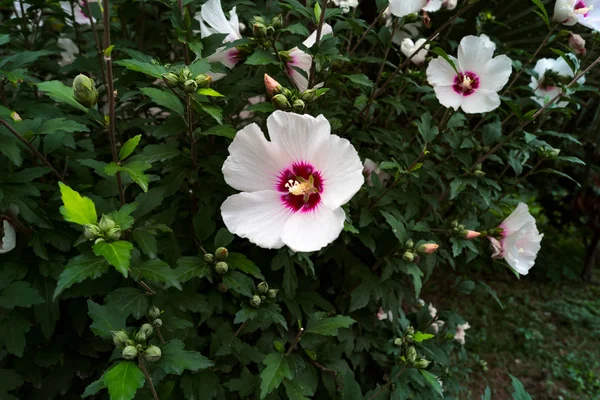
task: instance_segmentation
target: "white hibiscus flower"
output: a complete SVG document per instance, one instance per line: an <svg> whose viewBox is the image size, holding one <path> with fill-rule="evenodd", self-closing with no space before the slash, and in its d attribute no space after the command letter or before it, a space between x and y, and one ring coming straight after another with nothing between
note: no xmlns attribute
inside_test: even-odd
<svg viewBox="0 0 600 400"><path fill-rule="evenodd" d="M409 38L407 38L402 41L401 48L401 52L407 57L411 56L416 50L426 42L425 38L420 39L415 42ZM430 45L426 44L421 50L420 49L410 61L416 65L421 65L424 63L427 56Z"/></svg>
<svg viewBox="0 0 600 400"><path fill-rule="evenodd" d="M58 47L64 50L60 54L62 59L57 63L62 67L71 64L75 61L77 53L79 55L79 50L75 43L69 38L62 36L58 38L57 43Z"/></svg>
<svg viewBox="0 0 600 400"><path fill-rule="evenodd" d="M530 86L536 95L532 99L542 106L543 106L563 91L558 82L563 78L574 78L574 72L566 61L561 56L556 59L539 59L533 69L537 73L538 77L532 76ZM565 107L569 105L568 101L561 101L554 103L553 107ZM585 81L585 77L581 77L578 83L583 84ZM576 59L572 58L575 63L577 63Z"/></svg>
<svg viewBox="0 0 600 400"><path fill-rule="evenodd" d="M286 62L286 67L290 78L298 89L302 92L308 89L308 78L312 64L312 56L301 50L297 47L295 47L287 53L290 59ZM303 43L304 47L311 48L316 42L316 38L317 32L315 30ZM334 33L332 27L328 24L323 24L321 32L321 39L326 35ZM301 70L307 75L305 76L295 68L297 68ZM319 84L314 86L317 87L321 86L323 84Z"/></svg>
<svg viewBox="0 0 600 400"><path fill-rule="evenodd" d="M363 167L357 152L348 140L330 134L330 123L322 116L316 117L276 111L266 120L271 141L267 141L258 125L252 124L239 131L229 148L229 155L222 169L226 183L243 193L230 196L220 207L225 226L232 232L263 248L280 248L285 245L298 252L316 251L326 246L338 237L344 226L345 214L341 206L349 201L365 182L362 173Z"/></svg>
<svg viewBox="0 0 600 400"><path fill-rule="evenodd" d="M358 6L359 2L358 0L333 0L333 2L336 6L341 8L344 13L348 13L350 9L351 8L355 8Z"/></svg>
<svg viewBox="0 0 600 400"><path fill-rule="evenodd" d="M511 59L504 55L493 57L494 50L485 39L475 36L466 36L461 40L458 51L458 58L450 57L457 69L458 74L444 58L440 57L431 61L427 69L427 80L434 88L437 97L442 105L456 109L460 108L467 113L482 113L492 111L500 105L500 99L498 93L507 83L512 71Z"/></svg>
<svg viewBox="0 0 600 400"><path fill-rule="evenodd" d="M466 333L465 331L471 327L467 321L465 324L458 325L456 329L456 333L455 334L454 339L463 345L465 344L465 339Z"/></svg>
<svg viewBox="0 0 600 400"><path fill-rule="evenodd" d="M78 3L74 3L72 8L70 2L66 1L61 1L60 5L64 12L70 17L74 16L75 22L79 25L91 25L90 18L84 13L82 9ZM72 18L66 18L67 25L72 26Z"/></svg>
<svg viewBox="0 0 600 400"><path fill-rule="evenodd" d="M389 7L392 14L398 17L403 17L410 14L417 13L421 10L425 11L430 12L438 11L442 6L444 0L390 0L390 4Z"/></svg>
<svg viewBox="0 0 600 400"><path fill-rule="evenodd" d="M557 22L569 26L574 25L578 23L594 30L600 30L600 0L556 0L553 19Z"/></svg>

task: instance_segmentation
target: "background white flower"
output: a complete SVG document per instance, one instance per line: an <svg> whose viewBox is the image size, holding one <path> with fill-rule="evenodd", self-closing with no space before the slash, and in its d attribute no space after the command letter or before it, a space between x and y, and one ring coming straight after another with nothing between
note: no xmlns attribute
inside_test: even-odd
<svg viewBox="0 0 600 400"><path fill-rule="evenodd" d="M298 89L302 92L308 89L308 78L312 64L312 56L297 47L295 47L289 51L290 60L286 62L286 67L290 78ZM316 38L317 32L315 30L303 43L304 47L311 48L316 42ZM325 23L322 27L321 34L321 39L326 35L334 33L330 25ZM306 75L306 77L300 72L296 68L302 70ZM315 87L321 86L320 83L319 85L315 85Z"/></svg>
<svg viewBox="0 0 600 400"><path fill-rule="evenodd" d="M480 113L492 111L500 105L500 99L497 92L505 86L512 71L511 59L504 55L493 57L494 50L485 39L475 36L466 36L461 40L458 50L458 58L450 57L458 70L458 74L444 58L439 57L431 61L427 69L427 80L434 88L437 97L442 105L456 109L460 108L467 113Z"/></svg>
<svg viewBox="0 0 600 400"><path fill-rule="evenodd" d="M538 77L532 76L531 81L529 85L533 90L536 95L531 98L542 106L543 106L562 91L556 79L562 77L570 78L574 77L574 72L566 61L561 56L556 59L550 59L546 58L538 60L533 70L537 73ZM569 105L568 101L561 101L553 104L553 107L565 107ZM577 83L584 84L585 78L583 75ZM572 60L577 63L576 59Z"/></svg>
<svg viewBox="0 0 600 400"><path fill-rule="evenodd" d="M2 233L0 236L0 254L6 253L14 249L16 245L16 234L15 230L11 224L7 220L3 220Z"/></svg>
<svg viewBox="0 0 600 400"><path fill-rule="evenodd" d="M359 2L358 0L333 0L333 2L336 6L340 7L343 11L345 13L349 12L350 8L355 8L358 6Z"/></svg>
<svg viewBox="0 0 600 400"><path fill-rule="evenodd" d="M266 120L271 141L267 141L257 124L252 124L239 131L229 148L229 155L222 168L226 183L243 192L231 196L221 205L221 213L225 224L230 231L264 248L280 248L286 245L295 251L306 252L317 251L335 240L343 229L345 214L341 206L349 201L364 183L360 158L350 142L330 133L330 123L322 116L316 117L276 111Z"/></svg>
<svg viewBox="0 0 600 400"><path fill-rule="evenodd" d="M417 48L418 48L426 42L425 38L420 39L415 42L414 43L412 39L406 38L402 41L401 48L401 52L407 57L413 54ZM424 63L427 56L430 45L426 44L411 60L411 62L417 65L421 65Z"/></svg>
<svg viewBox="0 0 600 400"><path fill-rule="evenodd" d="M555 6L553 20L568 26L574 25L578 23L594 30L600 30L600 0L557 0Z"/></svg>
<svg viewBox="0 0 600 400"><path fill-rule="evenodd" d="M73 7L71 7L71 3L67 1L61 1L60 5L63 10L70 18L65 18L65 22L71 27L73 23L72 18L74 15L75 22L79 25L91 25L90 19L83 11L81 7L77 2L73 4Z"/></svg>
<svg viewBox="0 0 600 400"><path fill-rule="evenodd" d="M471 327L467 321L465 324L458 325L456 329L456 333L455 334L454 339L459 342L463 345L465 344L465 339L466 333L465 331Z"/></svg>
<svg viewBox="0 0 600 400"><path fill-rule="evenodd" d="M442 6L444 0L390 0L390 4L389 7L392 14L398 17L402 17L413 13L417 13L421 10L425 11L430 12L438 11Z"/></svg>
<svg viewBox="0 0 600 400"><path fill-rule="evenodd" d="M372 174L376 174L381 184L384 185L392 177L387 173L380 169L379 165L372 160L368 158L366 158L363 165L364 167L364 173L366 177L366 181L368 186L372 187L374 185L372 179Z"/></svg>
<svg viewBox="0 0 600 400"><path fill-rule="evenodd" d="M61 59L58 63L61 67L67 65L71 64L75 61L77 53L79 55L79 50L75 43L69 38L61 35L62 36L58 38L57 43L58 47L64 50L60 53Z"/></svg>

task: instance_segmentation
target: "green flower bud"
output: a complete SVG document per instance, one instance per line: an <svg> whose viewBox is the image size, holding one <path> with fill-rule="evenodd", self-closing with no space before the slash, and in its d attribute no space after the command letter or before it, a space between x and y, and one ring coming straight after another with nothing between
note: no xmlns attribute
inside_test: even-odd
<svg viewBox="0 0 600 400"><path fill-rule="evenodd" d="M268 293L269 289L269 286L267 282L262 282L258 284L257 289L259 293L264 294Z"/></svg>
<svg viewBox="0 0 600 400"><path fill-rule="evenodd" d="M476 177L480 178L485 176L487 174L483 171L481 170L477 170L473 172L473 175Z"/></svg>
<svg viewBox="0 0 600 400"><path fill-rule="evenodd" d="M75 100L81 104L87 107L92 107L96 105L98 97L98 92L95 87L93 80L82 74L79 74L73 81L73 91Z"/></svg>
<svg viewBox="0 0 600 400"><path fill-rule="evenodd" d="M107 240L108 239L114 241L118 240L121 236L121 231L120 227L115 226L115 227L109 229L106 233Z"/></svg>
<svg viewBox="0 0 600 400"><path fill-rule="evenodd" d="M144 359L149 362L154 362L158 361L161 357L161 349L158 347L153 345L149 345L144 352Z"/></svg>
<svg viewBox="0 0 600 400"><path fill-rule="evenodd" d="M402 259L408 262L412 262L414 259L414 254L412 252L408 251L406 251L403 255Z"/></svg>
<svg viewBox="0 0 600 400"><path fill-rule="evenodd" d="M411 249L414 247L414 243L412 239L409 239L405 244L406 248Z"/></svg>
<svg viewBox="0 0 600 400"><path fill-rule="evenodd" d="M149 309L148 313L151 319L153 319L153 320L160 317L161 313L160 309L158 307L154 306L153 306Z"/></svg>
<svg viewBox="0 0 600 400"><path fill-rule="evenodd" d="M309 89L305 91L300 95L300 99L306 103L309 103L313 101L317 98L317 91L314 89Z"/></svg>
<svg viewBox="0 0 600 400"><path fill-rule="evenodd" d="M413 341L413 336L410 334L409 334L405 336L405 341L408 343L413 343L414 339Z"/></svg>
<svg viewBox="0 0 600 400"><path fill-rule="evenodd" d="M193 93L197 91L198 87L197 83L193 80L192 81L191 79L184 82L183 88L186 93Z"/></svg>
<svg viewBox="0 0 600 400"><path fill-rule="evenodd" d="M277 94L273 96L271 100L275 108L281 110L287 110L291 109L291 105L288 100L284 94Z"/></svg>
<svg viewBox="0 0 600 400"><path fill-rule="evenodd" d="M218 261L225 261L228 257L229 252L228 251L225 247L220 247L216 249L215 254L215 259Z"/></svg>
<svg viewBox="0 0 600 400"><path fill-rule="evenodd" d="M103 232L107 232L110 229L116 226L115 222L114 221L111 217L104 215L103 215L100 220L98 224L99 229Z"/></svg>
<svg viewBox="0 0 600 400"><path fill-rule="evenodd" d="M295 112L299 112L303 111L305 107L305 103L303 100L299 99L298 99L293 102L293 108Z"/></svg>
<svg viewBox="0 0 600 400"><path fill-rule="evenodd" d="M255 22L252 27L253 34L258 38L266 38L268 34L267 29L267 28L264 24L264 23L259 22Z"/></svg>
<svg viewBox="0 0 600 400"><path fill-rule="evenodd" d="M221 261L215 264L215 270L218 274L223 275L227 273L229 268L228 267L227 263Z"/></svg>
<svg viewBox="0 0 600 400"><path fill-rule="evenodd" d="M146 341L148 337L144 332L140 331L138 331L135 336L135 340L138 342L144 342Z"/></svg>
<svg viewBox="0 0 600 400"><path fill-rule="evenodd" d="M259 307L262 301L259 295L254 295L250 301L250 304L254 307Z"/></svg>
<svg viewBox="0 0 600 400"><path fill-rule="evenodd" d="M152 323L153 325L153 326L158 328L161 327L163 322L162 321L160 318L155 319Z"/></svg>
<svg viewBox="0 0 600 400"><path fill-rule="evenodd" d="M406 352L406 357L407 361L411 364L415 362L417 356L417 352L414 346L409 346Z"/></svg>
<svg viewBox="0 0 600 400"><path fill-rule="evenodd" d="M283 26L283 18L281 14L278 15L272 18L271 22L271 26L276 29L281 29Z"/></svg>
<svg viewBox="0 0 600 400"><path fill-rule="evenodd" d="M193 79L192 76L192 74L188 67L185 67L185 68L181 70L179 80L182 82L189 81L187 80Z"/></svg>
<svg viewBox="0 0 600 400"><path fill-rule="evenodd" d="M408 326L405 333L409 335L413 335L415 332L414 327L410 326Z"/></svg>
<svg viewBox="0 0 600 400"><path fill-rule="evenodd" d="M266 25L266 22L264 18L260 16L254 16L253 19L252 23L259 23L265 25Z"/></svg>
<svg viewBox="0 0 600 400"><path fill-rule="evenodd" d="M124 347L129 339L128 335L126 334L128 333L123 330L119 330L121 331L111 331L111 334L113 339L113 343L118 347Z"/></svg>
<svg viewBox="0 0 600 400"><path fill-rule="evenodd" d="M277 296L279 289L269 289L266 297L270 299L275 299Z"/></svg>
<svg viewBox="0 0 600 400"><path fill-rule="evenodd" d="M214 263L215 259L214 255L209 253L208 253L204 255L204 258L205 262L210 263L210 264Z"/></svg>
<svg viewBox="0 0 600 400"><path fill-rule="evenodd" d="M86 239L90 240L94 239L101 234L100 228L97 225L93 224L87 224L84 226L84 230L83 234Z"/></svg>
<svg viewBox="0 0 600 400"><path fill-rule="evenodd" d="M212 77L208 75L204 74L199 74L194 80L199 88L207 88L211 85L212 81Z"/></svg>
<svg viewBox="0 0 600 400"><path fill-rule="evenodd" d="M394 341L394 345L399 347L403 345L403 339L401 338L396 338Z"/></svg>
<svg viewBox="0 0 600 400"><path fill-rule="evenodd" d="M162 75L163 80L166 84L168 87L173 88L178 86L179 84L179 78L176 74L172 73L168 73Z"/></svg>
<svg viewBox="0 0 600 400"><path fill-rule="evenodd" d="M127 360L131 360L135 358L137 355L138 354L138 350L133 346L127 346L123 349L122 354L123 358Z"/></svg>
<svg viewBox="0 0 600 400"><path fill-rule="evenodd" d="M430 363L431 362L425 359L419 359L418 361L414 362L414 367L420 369L425 369Z"/></svg>
<svg viewBox="0 0 600 400"><path fill-rule="evenodd" d="M149 337L153 334L154 330L154 329L151 324L146 323L142 325L140 329L140 332L142 332L148 337Z"/></svg>

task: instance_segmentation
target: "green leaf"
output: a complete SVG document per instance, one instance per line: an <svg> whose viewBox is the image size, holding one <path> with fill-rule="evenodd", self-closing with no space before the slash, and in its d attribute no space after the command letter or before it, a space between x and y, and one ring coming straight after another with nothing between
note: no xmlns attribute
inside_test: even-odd
<svg viewBox="0 0 600 400"><path fill-rule="evenodd" d="M278 388L285 378L292 380L295 373L293 366L294 366L293 361L289 358L290 357L278 352L268 354L264 359L262 363L266 366L260 375L261 382L260 387L260 399L264 399L269 393Z"/></svg>
<svg viewBox="0 0 600 400"><path fill-rule="evenodd" d="M428 340L435 337L435 335L421 332L419 331L418 331L413 335L413 339L416 343L420 343L426 340Z"/></svg>
<svg viewBox="0 0 600 400"><path fill-rule="evenodd" d="M101 378L95 381L86 387L86 388L81 398L85 398L96 394L101 390L106 388L106 386L104 383L104 374Z"/></svg>
<svg viewBox="0 0 600 400"><path fill-rule="evenodd" d="M433 121L432 117L430 113L426 113L421 116L420 120L415 122L417 126L419 132L423 138L426 143L431 143L439 133L437 126L432 125L432 121Z"/></svg>
<svg viewBox="0 0 600 400"><path fill-rule="evenodd" d="M0 369L0 394L3 392L11 391L19 387L24 383L23 378L12 369Z"/></svg>
<svg viewBox="0 0 600 400"><path fill-rule="evenodd" d="M180 283L184 283L194 278L198 278L200 279L206 277L212 283L212 267L205 262L203 258L197 257L183 257L177 260L177 268L175 268L173 272L176 278Z"/></svg>
<svg viewBox="0 0 600 400"><path fill-rule="evenodd" d="M0 46L4 45L5 44L10 42L11 41L10 36L9 34L3 34L1 35L0 36Z"/></svg>
<svg viewBox="0 0 600 400"><path fill-rule="evenodd" d="M21 166L23 160L21 155L21 151L16 138L12 137L2 136L0 134L0 152L10 160L13 164L17 166ZM5 129L3 126L0 126L0 130Z"/></svg>
<svg viewBox="0 0 600 400"><path fill-rule="evenodd" d="M119 165L113 162L106 166L105 173L111 176L115 175L118 171L124 172L128 174L132 180L140 186L144 192L148 192L148 184L149 180L147 175L143 172L153 167L146 161L139 160L135 161L131 161L123 165Z"/></svg>
<svg viewBox="0 0 600 400"><path fill-rule="evenodd" d="M560 156L556 158L558 161L562 161L576 164L585 165L587 164L582 160L576 157L568 156Z"/></svg>
<svg viewBox="0 0 600 400"><path fill-rule="evenodd" d="M510 374L509 375L514 391L512 394L514 400L532 400L532 397L528 394L523 385L517 378Z"/></svg>
<svg viewBox="0 0 600 400"><path fill-rule="evenodd" d="M233 234L232 234L225 228L221 228L217 233L215 236L214 243L215 248L224 247L228 246L233 240L234 238Z"/></svg>
<svg viewBox="0 0 600 400"><path fill-rule="evenodd" d="M29 330L31 326L29 322L19 314L13 311L6 317L0 319L0 343L3 343L8 353L12 354L18 357L23 357L25 346L25 335Z"/></svg>
<svg viewBox="0 0 600 400"><path fill-rule="evenodd" d="M445 61L449 63L457 75L459 74L455 63L453 58L446 53L441 47L435 47L435 48L428 50L431 52L438 55L444 59Z"/></svg>
<svg viewBox="0 0 600 400"><path fill-rule="evenodd" d="M101 276L107 272L109 268L109 265L103 257L89 253L85 253L71 258L60 275L53 297L53 301L65 290L69 288L74 284L83 282L86 279L95 279Z"/></svg>
<svg viewBox="0 0 600 400"><path fill-rule="evenodd" d="M142 251L150 258L156 258L158 254L158 245L157 240L155 235L143 229L135 229L132 233L133 240L134 240Z"/></svg>
<svg viewBox="0 0 600 400"><path fill-rule="evenodd" d="M117 312L126 318L130 315L139 320L141 318L147 313L149 305L148 298L143 292L136 288L130 287L126 287L122 288L118 288L106 296L105 301L105 306Z"/></svg>
<svg viewBox="0 0 600 400"><path fill-rule="evenodd" d="M75 223L80 225L91 224L96 224L98 219L95 206L93 201L86 197L82 197L80 194L61 182L59 182L59 186L62 200L64 205L60 207L60 211L66 221Z"/></svg>
<svg viewBox="0 0 600 400"><path fill-rule="evenodd" d="M133 400L138 389L144 386L145 380L144 374L137 365L130 361L121 361L114 366L105 373L103 379L103 383L108 389L111 400Z"/></svg>
<svg viewBox="0 0 600 400"><path fill-rule="evenodd" d="M382 210L381 213L384 217L386 221L391 227L394 234L400 243L404 243L407 239L406 229L403 223L391 214Z"/></svg>
<svg viewBox="0 0 600 400"><path fill-rule="evenodd" d="M59 132L75 133L84 132L89 132L89 129L85 125L78 123L74 121L63 118L55 118L53 119L45 120L40 127L36 130L36 134L41 135L45 134L49 134Z"/></svg>
<svg viewBox="0 0 600 400"><path fill-rule="evenodd" d="M316 312L311 315L307 323L306 329L306 333L312 333L325 336L337 336L339 328L348 328L356 321L350 317L339 315L332 317L328 317L326 312Z"/></svg>
<svg viewBox="0 0 600 400"><path fill-rule="evenodd" d="M265 278L262 274L259 268L250 260L244 255L240 253L229 253L227 260L228 265L233 268L241 271L245 273L253 276L258 279L265 280Z"/></svg>
<svg viewBox="0 0 600 400"><path fill-rule="evenodd" d="M135 149L139 143L140 140L142 135L140 134L133 137L126 142L121 148L119 152L119 160L123 160L129 156Z"/></svg>
<svg viewBox="0 0 600 400"><path fill-rule="evenodd" d="M251 320L257 318L259 314L257 308L248 306L246 306L236 313L235 317L234 324L237 324L245 322L248 320Z"/></svg>
<svg viewBox="0 0 600 400"><path fill-rule="evenodd" d="M426 382L430 385L435 392L437 394L442 398L444 398L442 388L435 375L425 370L421 369L419 371L423 377L424 377Z"/></svg>
<svg viewBox="0 0 600 400"><path fill-rule="evenodd" d="M201 88L197 90L196 94L212 97L223 97L223 95L211 88Z"/></svg>
<svg viewBox="0 0 600 400"><path fill-rule="evenodd" d="M115 224L121 228L121 230L126 230L130 228L133 224L135 220L131 215L136 209L138 205L137 203L130 203L122 206L120 210L109 213L108 215L114 220Z"/></svg>
<svg viewBox="0 0 600 400"><path fill-rule="evenodd" d="M344 381L342 399L345 400L363 400L364 398L362 394L361 388L354 378L352 372L348 371L344 377Z"/></svg>
<svg viewBox="0 0 600 400"><path fill-rule="evenodd" d="M52 295L56 288L56 281L53 277L40 276L36 281L34 285L39 291L44 300L44 302L34 307L34 312L36 319L40 325L40 329L46 340L50 342L57 323L60 318L60 312L59 303L53 301Z"/></svg>
<svg viewBox="0 0 600 400"><path fill-rule="evenodd" d="M310 400L311 396L314 394L312 389L305 383L296 379L292 380L287 380L286 378L283 382L288 400Z"/></svg>
<svg viewBox="0 0 600 400"><path fill-rule="evenodd" d="M581 187L581 184L574 179L572 177L565 173L557 170L551 169L541 169L543 170L539 170L532 175L535 175L541 173L548 173L557 175L565 178L573 182L579 187Z"/></svg>
<svg viewBox="0 0 600 400"><path fill-rule="evenodd" d="M261 48L257 48L246 60L245 64L252 65L259 65L278 64L279 62L275 55L269 51L265 50Z"/></svg>
<svg viewBox="0 0 600 400"><path fill-rule="evenodd" d="M223 283L229 287L232 290L244 296L251 297L253 296L253 292L254 284L253 280L246 275L242 273L235 271L229 271L223 278Z"/></svg>
<svg viewBox="0 0 600 400"><path fill-rule="evenodd" d="M534 10L535 13L539 15L548 27L550 26L550 22L548 14L546 9L543 3L539 0L531 0L540 10L541 11Z"/></svg>
<svg viewBox="0 0 600 400"><path fill-rule="evenodd" d="M88 109L74 99L73 89L64 85L61 81L55 80L51 81L42 82L37 84L39 90L43 92L54 100L58 102L67 104L72 107L76 108L87 113Z"/></svg>
<svg viewBox="0 0 600 400"><path fill-rule="evenodd" d="M101 241L95 244L92 249L96 255L104 257L108 263L116 268L124 277L128 277L128 271L130 263L131 253L133 246L131 242L119 240L121 241L111 242Z"/></svg>
<svg viewBox="0 0 600 400"><path fill-rule="evenodd" d="M88 314L93 322L90 326L90 329L97 335L105 339L110 339L112 336L110 332L125 329L125 322L126 318L108 307L99 305L91 300L87 300L88 310Z"/></svg>
<svg viewBox="0 0 600 400"><path fill-rule="evenodd" d="M152 259L145 262L134 270L135 275L157 282L163 282L180 290L183 290L174 272L167 263L159 259Z"/></svg>
<svg viewBox="0 0 600 400"><path fill-rule="evenodd" d="M204 112L205 112L211 116L218 124L222 124L223 115L223 111L220 107L213 105L204 104L200 104L200 106Z"/></svg>
<svg viewBox="0 0 600 400"><path fill-rule="evenodd" d="M374 275L369 272L366 276L362 277L361 282L351 294L351 298L349 311L351 312L361 308L365 307L368 303L372 294L379 282L379 279Z"/></svg>
<svg viewBox="0 0 600 400"><path fill-rule="evenodd" d="M184 349L184 344L179 338L168 342L161 347L161 358L157 365L160 368L167 374L172 374L181 375L185 370L196 371L208 368L215 364L198 352L194 351L188 351Z"/></svg>
<svg viewBox="0 0 600 400"><path fill-rule="evenodd" d="M183 105L180 100L176 95L171 92L155 88L147 87L140 89L144 95L148 96L155 103L161 106L165 107L178 114L183 115L184 113L184 109Z"/></svg>
<svg viewBox="0 0 600 400"><path fill-rule="evenodd" d="M160 65L142 61L140 60L129 59L125 60L120 60L113 62L116 64L124 67L130 70L140 72L153 77L158 78L162 78L162 76L168 72L164 66Z"/></svg>
<svg viewBox="0 0 600 400"><path fill-rule="evenodd" d="M220 136L232 139L236 136L237 131L233 126L226 124L221 125L215 125L207 129L200 132L200 135L209 136L209 135L216 136Z"/></svg>
<svg viewBox="0 0 600 400"><path fill-rule="evenodd" d="M40 295L36 289L32 288L29 283L21 281L10 283L10 284L0 291L0 308L11 309L15 307L30 307L36 304L40 304L44 302L44 300Z"/></svg>
<svg viewBox="0 0 600 400"><path fill-rule="evenodd" d="M364 74L354 74L352 75L343 75L347 78L352 82L360 86L364 86L365 87L370 88L374 86L374 83Z"/></svg>

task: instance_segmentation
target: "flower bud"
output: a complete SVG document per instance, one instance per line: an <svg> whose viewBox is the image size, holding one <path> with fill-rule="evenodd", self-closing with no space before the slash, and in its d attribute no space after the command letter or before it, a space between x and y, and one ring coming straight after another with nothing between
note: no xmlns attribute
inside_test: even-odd
<svg viewBox="0 0 600 400"><path fill-rule="evenodd" d="M100 228L95 224L87 224L84 226L84 230L83 234L86 239L90 240L94 239L101 234Z"/></svg>
<svg viewBox="0 0 600 400"><path fill-rule="evenodd" d="M278 94L281 92L282 86L273 78L267 74L265 72L264 77L264 82L267 95L270 97L275 96L273 95Z"/></svg>
<svg viewBox="0 0 600 400"><path fill-rule="evenodd" d="M413 334L409 334L405 336L405 339L406 343L413 343L414 339L412 335Z"/></svg>
<svg viewBox="0 0 600 400"><path fill-rule="evenodd" d="M269 289L269 287L268 283L263 281L264 282L259 283L257 287L259 293L264 294L268 293Z"/></svg>
<svg viewBox="0 0 600 400"><path fill-rule="evenodd" d="M407 361L411 364L415 362L417 356L417 352L414 346L410 346L407 350L406 353L406 357Z"/></svg>
<svg viewBox="0 0 600 400"><path fill-rule="evenodd" d="M396 338L394 341L394 345L397 346L402 346L403 342L403 339L401 338Z"/></svg>
<svg viewBox="0 0 600 400"><path fill-rule="evenodd" d="M144 334L148 337L149 337L153 334L154 330L154 329L151 324L146 323L142 325L140 329L140 332L144 332Z"/></svg>
<svg viewBox="0 0 600 400"><path fill-rule="evenodd" d="M98 224L99 229L103 232L107 232L110 229L116 226L115 222L114 221L111 217L104 215L103 215L100 220Z"/></svg>
<svg viewBox="0 0 600 400"><path fill-rule="evenodd" d="M405 243L405 247L409 249L412 249L414 247L414 243L412 239L410 239Z"/></svg>
<svg viewBox="0 0 600 400"><path fill-rule="evenodd" d="M293 108L295 112L299 112L303 111L305 107L305 103L303 100L299 99L298 99L293 102Z"/></svg>
<svg viewBox="0 0 600 400"><path fill-rule="evenodd" d="M250 304L254 307L259 307L262 301L259 295L254 295L250 301Z"/></svg>
<svg viewBox="0 0 600 400"><path fill-rule="evenodd" d="M133 359L137 356L138 352L135 346L127 346L123 349L122 354L123 358L127 360L129 360Z"/></svg>
<svg viewBox="0 0 600 400"><path fill-rule="evenodd" d="M11 117L14 122L18 122L22 121L22 119L19 114L15 111L12 111L11 113Z"/></svg>
<svg viewBox="0 0 600 400"><path fill-rule="evenodd" d="M470 230L465 230L464 233L465 239L470 240L474 239L480 236L481 234L481 233L476 231Z"/></svg>
<svg viewBox="0 0 600 400"><path fill-rule="evenodd" d="M431 254L435 252L438 249L439 245L434 243L428 243L426 244L420 245L418 249L419 253L424 254Z"/></svg>
<svg viewBox="0 0 600 400"><path fill-rule="evenodd" d="M254 35L258 38L266 38L268 35L267 28L263 23L259 22L255 22L253 25L252 30Z"/></svg>
<svg viewBox="0 0 600 400"><path fill-rule="evenodd" d="M317 93L316 89L309 89L305 91L300 95L300 99L306 103L309 103L313 101L317 98Z"/></svg>
<svg viewBox="0 0 600 400"><path fill-rule="evenodd" d="M283 18L281 14L278 15L272 18L270 25L275 29L281 29L283 26Z"/></svg>
<svg viewBox="0 0 600 400"><path fill-rule="evenodd" d="M204 255L204 258L205 262L212 264L215 260L215 256L212 254L208 253Z"/></svg>
<svg viewBox="0 0 600 400"><path fill-rule="evenodd" d="M144 332L140 331L138 331L135 336L135 340L138 342L142 343L146 341L148 338L148 337Z"/></svg>
<svg viewBox="0 0 600 400"><path fill-rule="evenodd" d="M415 332L414 327L410 326L408 326L405 331L407 335L413 335Z"/></svg>
<svg viewBox="0 0 600 400"><path fill-rule="evenodd" d="M158 361L161 357L161 349L158 347L154 345L149 345L144 352L144 359L149 362L154 362Z"/></svg>
<svg viewBox="0 0 600 400"><path fill-rule="evenodd" d="M218 274L223 275L227 273L228 271L228 266L226 262L220 261L221 262L217 262L215 266L215 270Z"/></svg>
<svg viewBox="0 0 600 400"><path fill-rule="evenodd" d="M215 254L215 259L218 261L225 261L228 257L228 250L224 247L220 247L216 249Z"/></svg>
<svg viewBox="0 0 600 400"><path fill-rule="evenodd" d="M121 236L121 231L120 227L115 226L115 227L109 229L106 233L107 240L108 239L114 241L118 240Z"/></svg>
<svg viewBox="0 0 600 400"><path fill-rule="evenodd" d="M271 100L276 109L283 110L287 110L291 109L291 105L286 97L282 94L277 94L273 96Z"/></svg>
<svg viewBox="0 0 600 400"><path fill-rule="evenodd" d="M412 252L408 251L406 251L403 255L403 260L410 262L414 261L414 254Z"/></svg>
<svg viewBox="0 0 600 400"><path fill-rule="evenodd" d="M484 171L480 170L475 170L473 173L474 176L480 178L485 176L487 174Z"/></svg>
<svg viewBox="0 0 600 400"><path fill-rule="evenodd" d="M183 88L186 93L191 93L189 94L196 92L198 88L198 84L193 80L192 81L191 79L184 82Z"/></svg>
<svg viewBox="0 0 600 400"><path fill-rule="evenodd" d="M111 334L113 339L113 343L118 347L122 347L126 345L126 341L130 340L127 334L128 333L123 330L119 330L121 331L111 331Z"/></svg>
<svg viewBox="0 0 600 400"><path fill-rule="evenodd" d="M194 80L199 88L207 88L211 85L212 81L212 77L208 75L204 74L199 74Z"/></svg>
<svg viewBox="0 0 600 400"><path fill-rule="evenodd" d="M163 323L161 319L159 318L155 319L154 319L152 323L154 327L158 328L162 326Z"/></svg>
<svg viewBox="0 0 600 400"><path fill-rule="evenodd" d="M82 74L79 74L73 81L73 91L75 100L81 104L87 107L93 107L97 102L98 96L98 92L95 87L93 80Z"/></svg>
<svg viewBox="0 0 600 400"><path fill-rule="evenodd" d="M275 299L277 296L279 289L269 289L266 297L270 299Z"/></svg>
<svg viewBox="0 0 600 400"><path fill-rule="evenodd" d="M569 47L578 55L585 55L587 51L585 47L586 43L584 39L579 35L577 34L571 33L570 32L568 44L569 42Z"/></svg>
<svg viewBox="0 0 600 400"><path fill-rule="evenodd" d="M177 87L179 84L179 78L176 74L172 73L167 73L162 75L162 78L166 85L171 88Z"/></svg>
<svg viewBox="0 0 600 400"><path fill-rule="evenodd" d="M431 362L425 359L419 359L418 361L414 362L414 367L420 369L425 369L430 363Z"/></svg>
<svg viewBox="0 0 600 400"><path fill-rule="evenodd" d="M149 309L148 313L151 319L155 319L160 317L161 313L160 309L158 307L154 306L153 306Z"/></svg>
<svg viewBox="0 0 600 400"><path fill-rule="evenodd" d="M185 68L181 70L179 80L183 82L187 81L191 79L192 79L192 74L188 67L185 67Z"/></svg>
<svg viewBox="0 0 600 400"><path fill-rule="evenodd" d="M465 226L461 224L456 227L461 231L464 231L465 230Z"/></svg>

